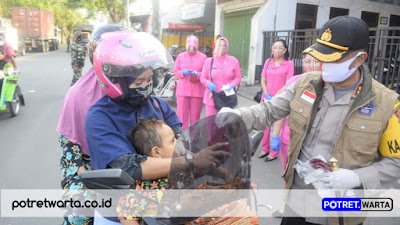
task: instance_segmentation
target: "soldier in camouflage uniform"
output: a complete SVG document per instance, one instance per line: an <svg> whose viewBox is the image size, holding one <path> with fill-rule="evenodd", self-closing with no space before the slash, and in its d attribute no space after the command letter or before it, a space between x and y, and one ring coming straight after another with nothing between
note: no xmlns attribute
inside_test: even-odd
<svg viewBox="0 0 400 225"><path fill-rule="evenodd" d="M81 41L81 37L82 35L81 31L76 31L74 37L74 42L71 47L71 64L74 72L72 81L71 86L77 81L79 80L79 79L82 75L81 73L84 66L85 58L87 50Z"/></svg>

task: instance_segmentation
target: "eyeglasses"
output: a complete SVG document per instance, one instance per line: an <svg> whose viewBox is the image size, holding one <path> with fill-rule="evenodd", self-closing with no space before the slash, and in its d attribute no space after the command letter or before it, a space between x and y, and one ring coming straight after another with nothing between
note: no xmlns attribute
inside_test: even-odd
<svg viewBox="0 0 400 225"><path fill-rule="evenodd" d="M282 50L286 48L282 46L272 46L272 49L275 50L277 49Z"/></svg>

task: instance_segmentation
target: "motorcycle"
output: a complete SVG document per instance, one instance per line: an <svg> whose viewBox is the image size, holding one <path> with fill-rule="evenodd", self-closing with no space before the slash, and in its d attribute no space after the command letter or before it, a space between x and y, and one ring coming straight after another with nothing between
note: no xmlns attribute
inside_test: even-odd
<svg viewBox="0 0 400 225"><path fill-rule="evenodd" d="M209 210L212 204L208 205L206 202L212 200L217 200L224 210L228 208L233 209L238 205L238 201L233 202L229 197L225 203L222 199L226 200L229 195L228 189L245 190L251 189L251 156L254 151L251 147L257 149L263 135L255 135L258 139L250 139L244 123L238 115L230 113L229 117L236 118L222 127L218 127L216 123L216 114L201 119L193 124L181 135L176 146L172 160L168 181L171 190L190 190L189 192L177 193L174 192L173 196L165 196L168 207L160 203L157 215L168 215L161 218L144 216L142 224L147 225L174 224L206 224L207 221L221 221L221 224L235 224L228 220L235 217L207 217L207 215L214 215ZM80 176L86 188L91 189L135 189L135 181L126 173L120 169L103 169L83 172ZM206 148L220 142L227 142L230 144L222 149L232 155L221 159L221 163L217 168L206 171L208 172L195 173L197 167L182 170L182 156L188 160L188 155L195 155ZM243 211L255 209L257 204L254 195L252 196L246 196L242 202L245 206L239 210ZM212 192L208 196L194 194L196 190L223 190L223 196L219 193ZM183 215L193 215L194 210L199 210L195 217L187 217ZM184 199L193 199L193 195L195 195L195 202L185 202ZM198 165L205 162L193 163L200 168L205 168ZM251 195L252 191L247 191L244 195ZM221 208L215 208L216 212L221 212ZM227 175L222 177L220 171ZM206 215L202 217L197 215ZM195 209L191 208L195 205Z"/></svg>
<svg viewBox="0 0 400 225"><path fill-rule="evenodd" d="M12 116L17 116L20 110L20 106L24 106L25 104L24 98L22 94L21 89L17 82L20 78L20 76L19 72L15 71L10 71L8 76L5 76L2 82L2 87L0 95L0 111L4 111L8 108ZM3 70L2 72L1 70L0 73L3 73L2 75L4 75Z"/></svg>
<svg viewBox="0 0 400 225"><path fill-rule="evenodd" d="M172 99L175 100L175 93L179 79L175 76L174 75L170 68L160 68L156 73L153 79L153 83L155 88L153 90L155 95L162 98Z"/></svg>

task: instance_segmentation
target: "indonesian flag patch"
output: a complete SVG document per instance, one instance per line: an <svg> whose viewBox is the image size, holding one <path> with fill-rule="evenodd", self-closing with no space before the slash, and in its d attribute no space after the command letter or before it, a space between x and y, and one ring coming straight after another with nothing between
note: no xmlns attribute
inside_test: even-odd
<svg viewBox="0 0 400 225"><path fill-rule="evenodd" d="M310 103L313 104L316 98L316 95L306 90L305 90L301 96L301 98Z"/></svg>

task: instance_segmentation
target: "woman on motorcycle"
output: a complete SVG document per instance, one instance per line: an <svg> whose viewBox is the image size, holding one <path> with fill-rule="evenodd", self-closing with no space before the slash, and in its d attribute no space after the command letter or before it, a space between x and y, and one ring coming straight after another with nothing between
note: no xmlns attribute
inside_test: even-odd
<svg viewBox="0 0 400 225"><path fill-rule="evenodd" d="M102 40L96 48L93 59L96 74L106 95L97 102L90 108L86 118L85 128L93 169L118 168L123 170L136 180L148 180L168 176L172 159L164 158L155 158L137 154L128 137L129 130L137 124L141 118L148 119L155 118L163 121L170 126L176 135L182 132L182 124L173 110L163 99L151 96L152 90L153 71L173 63L172 57L159 41L148 33L135 33L122 31L102 35ZM198 159L207 162L203 169L208 171L216 168L221 161L216 158L229 154L222 151L214 152L214 148L207 148L194 156L193 164L196 168ZM216 149L227 144L220 144L215 146ZM188 162L183 165L189 167Z"/></svg>
<svg viewBox="0 0 400 225"><path fill-rule="evenodd" d="M5 59L4 51L0 49L0 96L1 94L1 93L4 77L9 75L8 73L9 69L13 69L13 65L7 61Z"/></svg>
<svg viewBox="0 0 400 225"><path fill-rule="evenodd" d="M201 72L204 62L207 58L206 55L198 51L198 39L194 36L189 36L186 41L186 51L178 55L178 56L175 62L174 73L179 79L176 92L177 104L177 113L179 118L182 122L182 127L185 131L189 124L189 116L190 118L190 125L200 119L201 112L203 103L202 102L204 91L204 86L200 82Z"/></svg>
<svg viewBox="0 0 400 225"><path fill-rule="evenodd" d="M79 175L84 171L91 170L91 166L88 146L84 129L84 124L87 112L92 105L101 98L104 94L95 74L93 66L88 72L71 87L66 95L61 109L57 131L60 135L59 140L62 150L62 154L60 158L60 162L61 172L64 178L61 182L61 186L65 191L64 197L68 199L72 197L75 199L80 197L77 193L82 192L85 200L91 199L90 193L86 191ZM92 34L88 49L90 60L93 64L93 54L98 42L101 40L101 35L104 33L124 30L128 30L127 28L118 24L106 24L96 29ZM64 225L81 225L93 223L93 218L85 217L77 217L69 216L67 212L65 218Z"/></svg>

